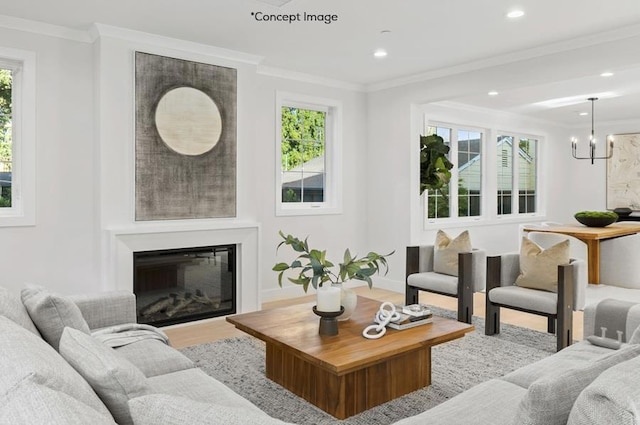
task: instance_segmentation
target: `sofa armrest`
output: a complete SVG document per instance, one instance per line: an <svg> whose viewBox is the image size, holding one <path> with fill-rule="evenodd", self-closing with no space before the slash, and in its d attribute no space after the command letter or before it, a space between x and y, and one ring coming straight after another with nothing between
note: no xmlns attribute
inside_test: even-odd
<svg viewBox="0 0 640 425"><path fill-rule="evenodd" d="M474 249L471 251L472 259L472 281L474 292L480 292L484 290L486 285L486 276L487 260L487 256L485 251L481 249Z"/></svg>
<svg viewBox="0 0 640 425"><path fill-rule="evenodd" d="M74 295L70 296L71 299L80 309L91 330L114 325L129 323L136 323L136 302L135 295L127 291L110 291L106 292L92 294Z"/></svg>
<svg viewBox="0 0 640 425"><path fill-rule="evenodd" d="M640 324L640 303L611 299L606 299L597 303L589 305L584 309L584 326L583 330L585 339L590 335L602 336L602 327L607 328L605 337L618 340L617 331L623 331L623 342L628 342L634 331Z"/></svg>

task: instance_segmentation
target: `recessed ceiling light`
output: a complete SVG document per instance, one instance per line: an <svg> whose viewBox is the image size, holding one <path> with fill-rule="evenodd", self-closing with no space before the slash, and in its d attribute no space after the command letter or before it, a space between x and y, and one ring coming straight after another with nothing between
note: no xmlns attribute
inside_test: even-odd
<svg viewBox="0 0 640 425"><path fill-rule="evenodd" d="M606 71L608 72L604 72L600 74L600 76L605 77L610 77L614 75L613 72Z"/></svg>
<svg viewBox="0 0 640 425"><path fill-rule="evenodd" d="M510 12L507 15L508 18L513 18L511 19L518 18L524 16L524 11L520 10L514 10Z"/></svg>
<svg viewBox="0 0 640 425"><path fill-rule="evenodd" d="M579 116L586 116L590 114L587 112L581 112L580 111Z"/></svg>
<svg viewBox="0 0 640 425"><path fill-rule="evenodd" d="M488 94L490 96L496 96L500 93L496 91L489 91Z"/></svg>
<svg viewBox="0 0 640 425"><path fill-rule="evenodd" d="M374 56L377 58L382 58L387 56L387 51L383 49L378 49L374 52Z"/></svg>

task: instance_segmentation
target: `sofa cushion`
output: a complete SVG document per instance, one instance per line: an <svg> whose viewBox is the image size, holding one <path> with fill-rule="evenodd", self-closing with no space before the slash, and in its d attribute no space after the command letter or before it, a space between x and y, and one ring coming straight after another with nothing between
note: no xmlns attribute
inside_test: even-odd
<svg viewBox="0 0 640 425"><path fill-rule="evenodd" d="M0 287L0 315L5 316L21 326L39 336L41 336L39 332L30 317L22 301L19 293L14 293L4 288Z"/></svg>
<svg viewBox="0 0 640 425"><path fill-rule="evenodd" d="M43 288L35 286L29 286L21 291L21 298L32 320L42 335L45 340L57 350L60 338L65 327L69 327L80 330L89 335L89 328L81 313L79 308L69 299L59 295L51 293Z"/></svg>
<svg viewBox="0 0 640 425"><path fill-rule="evenodd" d="M60 353L90 384L109 409L118 424L123 425L133 424L127 403L129 399L150 393L150 389L142 372L111 348L106 346L89 335L72 328L65 328L60 341Z"/></svg>
<svg viewBox="0 0 640 425"><path fill-rule="evenodd" d="M110 417L109 412L85 380L49 345L43 340L7 318L0 315L0 397L24 379L28 379L35 383L63 392L87 405L103 415Z"/></svg>
<svg viewBox="0 0 640 425"><path fill-rule="evenodd" d="M138 368L147 377L151 377L161 375L195 367L194 362L178 351L162 342L154 339L142 340L116 348L117 353L124 357Z"/></svg>
<svg viewBox="0 0 640 425"><path fill-rule="evenodd" d="M590 425L601 424L634 425L640 423L640 356L611 367L605 371L592 382L578 397L571 411L567 425Z"/></svg>
<svg viewBox="0 0 640 425"><path fill-rule="evenodd" d="M263 412L237 407L232 407L209 403L199 402L183 397L160 394L153 394L129 400L131 414L136 425L182 425L186 424L193 425L243 425L247 424L258 425L284 425L284 422L269 416Z"/></svg>
<svg viewBox="0 0 640 425"><path fill-rule="evenodd" d="M0 425L15 425L20 424L41 425L117 425L110 416L99 413L97 411L65 393L35 383L27 378L15 386L10 391L0 398Z"/></svg>
<svg viewBox="0 0 640 425"><path fill-rule="evenodd" d="M518 386L502 380L493 379L482 383L420 414L398 421L393 425L488 425L513 425L518 403L524 397L526 390Z"/></svg>
<svg viewBox="0 0 640 425"><path fill-rule="evenodd" d="M207 402L215 401L216 404L232 407L236 407L256 411L261 411L256 406L246 399L233 391L228 387L207 374L201 370L196 368L192 368L164 375L155 376L147 380L152 390L152 393L160 393L169 395L182 396L196 401Z"/></svg>
<svg viewBox="0 0 640 425"><path fill-rule="evenodd" d="M458 254L462 252L469 252L473 250L468 231L464 231L453 239L442 230L438 230L434 248L434 271L440 273L446 274L454 276L458 276Z"/></svg>
<svg viewBox="0 0 640 425"><path fill-rule="evenodd" d="M570 260L569 247L569 240L563 241L544 250L529 238L523 237L519 260L520 268L520 274L517 278L515 283L517 286L553 292L557 292L558 282L558 266L564 264L568 264Z"/></svg>
<svg viewBox="0 0 640 425"><path fill-rule="evenodd" d="M565 425L573 405L579 394L599 375L608 368L640 355L640 346L633 345L617 351L613 354L585 365L542 377L530 385L525 396L519 404L515 422L522 425Z"/></svg>

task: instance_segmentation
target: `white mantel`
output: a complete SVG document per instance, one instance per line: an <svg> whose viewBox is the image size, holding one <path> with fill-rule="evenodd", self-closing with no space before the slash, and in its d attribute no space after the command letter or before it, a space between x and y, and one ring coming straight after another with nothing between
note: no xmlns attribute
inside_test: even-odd
<svg viewBox="0 0 640 425"><path fill-rule="evenodd" d="M241 313L258 310L261 304L260 296L259 257L260 227L258 223L229 221L199 221L191 223L159 222L140 223L127 227L118 227L108 228L109 253L106 270L109 288L115 289L133 291L133 252L233 244L237 244L237 273L236 277L237 311Z"/></svg>

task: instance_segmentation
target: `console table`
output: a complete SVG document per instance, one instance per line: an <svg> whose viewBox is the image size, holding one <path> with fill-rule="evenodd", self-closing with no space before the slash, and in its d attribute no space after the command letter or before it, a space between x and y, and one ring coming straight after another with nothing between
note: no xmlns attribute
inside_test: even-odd
<svg viewBox="0 0 640 425"><path fill-rule="evenodd" d="M610 225L606 227L589 227L581 225L569 225L547 226L528 225L522 230L525 232L542 232L563 234L572 236L586 243L588 255L588 279L589 283L596 284L600 284L600 241L607 239L634 234L640 232L640 223L629 222L624 224L616 223Z"/></svg>

